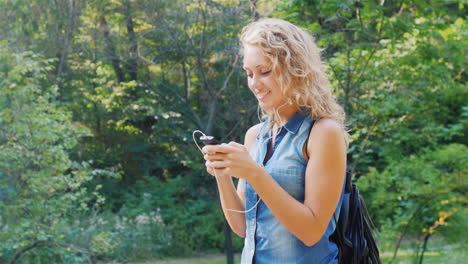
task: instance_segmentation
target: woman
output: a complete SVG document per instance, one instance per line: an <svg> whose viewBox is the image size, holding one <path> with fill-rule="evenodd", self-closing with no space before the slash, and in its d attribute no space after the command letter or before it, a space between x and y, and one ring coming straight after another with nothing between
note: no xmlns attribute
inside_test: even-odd
<svg viewBox="0 0 468 264"><path fill-rule="evenodd" d="M246 132L244 145L233 142L225 144L204 147L203 151L208 173L216 177L224 214L233 231L246 239L242 255L242 263L338 263L338 248L329 238L335 228L334 216L338 218L345 173L346 161L347 135L344 126L344 111L336 102L329 88L329 84L320 57L320 52L311 36L295 25L279 19L264 19L247 25L241 32L241 52L243 56L243 67L247 74L248 86L257 99L266 121L252 127ZM240 178L236 190L232 177Z"/></svg>

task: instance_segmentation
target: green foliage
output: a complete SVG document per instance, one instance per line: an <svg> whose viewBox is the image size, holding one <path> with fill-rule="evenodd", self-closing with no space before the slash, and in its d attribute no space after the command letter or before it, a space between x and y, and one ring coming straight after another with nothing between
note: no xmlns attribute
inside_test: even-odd
<svg viewBox="0 0 468 264"><path fill-rule="evenodd" d="M403 40L396 42L390 42L382 41L383 48L377 51L369 63L371 65L356 90L355 95L350 101L354 108L359 109L359 113L351 117L354 123L353 145L349 148L358 170L365 170L366 167L373 166L380 169L387 166L388 162L408 155L417 154L423 147L436 148L455 139L460 139L467 127L463 123L466 118L462 116L462 107L467 100L467 94L463 64L464 43L459 41L459 35L467 29L464 20L458 20L455 24L449 25L442 29L428 26L427 30L422 32L418 30L407 34ZM344 58L342 53L330 62L334 65L343 65ZM440 34L446 33L445 40ZM365 52L357 49L356 53Z"/></svg>
<svg viewBox="0 0 468 264"><path fill-rule="evenodd" d="M174 256L224 249L224 222L217 198L215 181L204 170L203 159L192 141L192 131L198 129L221 138L225 142L232 140L241 142L246 129L257 122L255 97L250 96L237 54L238 31L251 17L250 2L237 0L193 1L182 0L166 1L23 1L0 1L0 242L0 262L11 262L16 254L23 263L68 263L95 262L100 259L127 261L143 258ZM459 235L466 226L466 165L466 154L468 115L465 62L466 38L465 4L461 1L424 1L276 0L272 1L256 1L259 12L273 10L273 16L287 19L306 28L315 35L324 52L335 94L347 111L352 142L349 149L348 164L364 194L379 231L383 248L392 248L401 237L419 241L435 233L455 243L460 243ZM234 238L235 249L240 250L243 240Z"/></svg>
<svg viewBox="0 0 468 264"><path fill-rule="evenodd" d="M30 52L15 54L2 44L0 48L0 86L0 197L0 216L0 258L3 262L29 259L36 263L44 263L61 262L61 258L71 257L74 253L69 251L60 243L64 242L63 231L64 227L62 219L70 210L74 210L74 200L80 199L77 191L83 183L91 178L85 164L72 163L67 152L76 145L79 137L86 134L86 129L73 125L69 114L54 103L57 87L48 85L46 81L47 72L51 70L50 60L45 60ZM40 250L38 254L37 248L52 248L57 246L60 250Z"/></svg>
<svg viewBox="0 0 468 264"><path fill-rule="evenodd" d="M69 227L64 234L66 240L70 241L68 247L86 257L87 261L106 260L118 260L125 261L138 260L153 257L162 257L161 250L167 246L170 236L166 229L165 225L157 209L134 216L125 216L116 214L109 212L104 212L88 214L84 213L79 215L73 219L68 219L67 223Z"/></svg>
<svg viewBox="0 0 468 264"><path fill-rule="evenodd" d="M468 158L466 154L468 149L465 145L457 144L451 144L436 150L427 150L420 156L411 156L392 161L382 173L373 168L367 174L362 176L357 182L367 201L368 209L381 227L381 246L386 249L391 249L397 241L405 237L419 237L425 234L431 235L435 232L446 236L453 241L460 241L459 233L466 229L466 215L464 211L468 202L465 195L468 189L466 182L466 176L468 172L466 165Z"/></svg>
<svg viewBox="0 0 468 264"><path fill-rule="evenodd" d="M162 182L152 178L147 178L136 184L132 193L126 196L127 203L118 214L134 217L145 212L156 210L162 217L166 226L165 229L170 235L167 241L167 245L158 252L153 252L153 254L161 254L164 256L181 256L193 254L199 252L214 250L222 250L224 247L224 221L218 200L213 200L214 195L207 193L207 190L193 188L195 186L187 180L187 175L169 179L167 182ZM238 251L242 244L241 240L237 238L235 245ZM212 178L208 175L199 177L206 177Z"/></svg>

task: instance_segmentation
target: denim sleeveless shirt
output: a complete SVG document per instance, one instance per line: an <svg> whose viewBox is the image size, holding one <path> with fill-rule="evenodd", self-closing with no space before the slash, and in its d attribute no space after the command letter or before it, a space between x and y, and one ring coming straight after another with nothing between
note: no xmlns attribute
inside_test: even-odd
<svg viewBox="0 0 468 264"><path fill-rule="evenodd" d="M338 249L335 243L331 242L329 238L335 229L335 222L332 217L324 234L320 240L311 247L307 246L283 226L274 216L268 207L261 200L257 207L246 213L246 235L241 259L241 263L272 264L278 263L285 264L291 263L324 264L338 263ZM270 135L268 128L269 121L264 122L257 136L256 143L250 148L250 156L267 171L281 187L302 204L304 200L305 178L306 161L303 154L303 147L308 137L310 129L314 122L309 115L305 115L298 112L283 126L277 136L270 159L264 165L263 162L267 153ZM245 204L246 210L252 208L260 197L248 182L244 180ZM341 197L335 213L336 220L338 218L342 199Z"/></svg>

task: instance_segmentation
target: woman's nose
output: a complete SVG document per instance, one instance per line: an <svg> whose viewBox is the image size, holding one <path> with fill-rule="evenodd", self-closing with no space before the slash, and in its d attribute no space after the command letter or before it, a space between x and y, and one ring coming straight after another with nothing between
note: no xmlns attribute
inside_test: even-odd
<svg viewBox="0 0 468 264"><path fill-rule="evenodd" d="M251 78L251 86L254 90L259 84L259 82L258 78L254 76L254 77Z"/></svg>

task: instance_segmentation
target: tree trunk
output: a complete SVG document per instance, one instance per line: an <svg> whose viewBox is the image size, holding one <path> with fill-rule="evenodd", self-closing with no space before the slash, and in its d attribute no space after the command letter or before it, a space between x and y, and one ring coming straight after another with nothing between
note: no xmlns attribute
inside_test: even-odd
<svg viewBox="0 0 468 264"><path fill-rule="evenodd" d="M388 263L389 264L394 263L392 262L396 259L397 253L401 244L401 243L409 228L410 224L412 221L417 215L422 208L422 206L419 206L412 214L410 218L404 228L396 244L392 257Z"/></svg>
<svg viewBox="0 0 468 264"><path fill-rule="evenodd" d="M129 57L130 57L127 64L127 70L130 76L130 80L134 80L135 81L137 80L138 66L137 56L138 44L136 34L134 30L134 26L133 19L131 13L131 9L130 2L126 0L125 5L125 13L127 30L130 43L129 46Z"/></svg>
<svg viewBox="0 0 468 264"><path fill-rule="evenodd" d="M209 105L208 117L207 124L205 130L208 136L209 135L213 135L213 126L216 113L217 105L217 101L220 100L216 97L213 97Z"/></svg>
<svg viewBox="0 0 468 264"><path fill-rule="evenodd" d="M232 243L232 237L230 228L226 220L224 220L224 228L226 247L226 252L227 264L233 264L234 262L234 255Z"/></svg>
<svg viewBox="0 0 468 264"><path fill-rule="evenodd" d="M124 75L120 67L120 62L118 58L116 53L115 46L110 36L110 31L106 20L103 14L100 18L101 29L105 39L106 47L106 52L110 59L117 78L118 83L125 81Z"/></svg>
<svg viewBox="0 0 468 264"><path fill-rule="evenodd" d="M426 236L425 236L422 250L421 255L419 260L419 264L422 264L423 262L423 260L424 254L427 249L427 245L428 241L431 236L432 235L428 233Z"/></svg>
<svg viewBox="0 0 468 264"><path fill-rule="evenodd" d="M257 10L257 0L249 0L250 4L250 7L252 15L252 20L255 21L259 20L260 16L260 15Z"/></svg>
<svg viewBox="0 0 468 264"><path fill-rule="evenodd" d="M190 98L190 90L191 88L190 75L189 71L187 69L186 62L184 61L182 61L182 72L184 79L185 97L185 101L186 99L187 103Z"/></svg>
<svg viewBox="0 0 468 264"><path fill-rule="evenodd" d="M34 242L23 248L17 252L16 253L13 259L10 263L11 264L16 264L18 262L22 255L23 255L28 251L36 247L44 241L34 241Z"/></svg>
<svg viewBox="0 0 468 264"><path fill-rule="evenodd" d="M76 21L79 14L79 1L70 1L67 6L68 10L67 14L68 16L67 28L63 31L59 24L58 34L65 31L59 41L59 49L56 56L59 60L56 72L55 82L54 83L59 86L59 100L63 101L63 87L60 87L61 79L67 62L67 58L76 27L77 21ZM58 6L57 7L56 12L60 13L64 11ZM56 14L59 16L61 14Z"/></svg>

